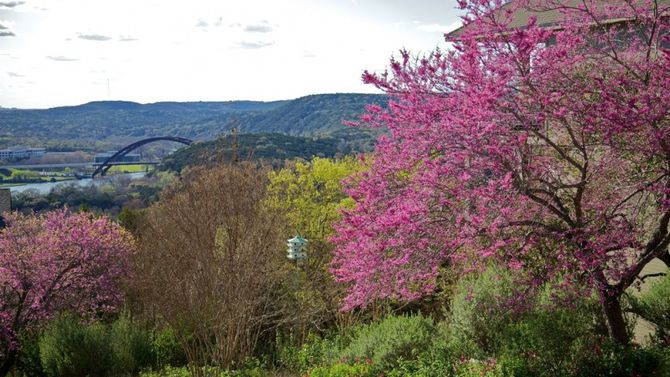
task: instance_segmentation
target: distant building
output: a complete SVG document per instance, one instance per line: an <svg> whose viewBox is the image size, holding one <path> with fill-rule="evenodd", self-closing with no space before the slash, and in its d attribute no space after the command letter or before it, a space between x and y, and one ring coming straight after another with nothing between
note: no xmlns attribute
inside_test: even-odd
<svg viewBox="0 0 670 377"><path fill-rule="evenodd" d="M47 149L43 148L13 147L13 148L4 149L0 150L0 160L7 160L7 161L33 158L45 156Z"/></svg>
<svg viewBox="0 0 670 377"><path fill-rule="evenodd" d="M141 155L137 154L129 153L124 156L120 157L112 162L137 162L141 161ZM102 153L96 154L94 157L94 163L101 164L105 162L109 158L113 156L117 151L109 151Z"/></svg>

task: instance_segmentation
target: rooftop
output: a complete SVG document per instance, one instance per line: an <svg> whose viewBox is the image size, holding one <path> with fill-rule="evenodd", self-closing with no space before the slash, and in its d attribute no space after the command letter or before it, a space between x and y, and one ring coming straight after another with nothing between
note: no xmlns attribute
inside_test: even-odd
<svg viewBox="0 0 670 377"><path fill-rule="evenodd" d="M550 1L536 0L531 0L529 6L517 9L512 15L512 19L508 26L509 30L522 29L526 27L531 16L536 16L536 25L547 28L560 28L560 24L562 16L561 9L574 8L584 3L584 0L566 0L560 1L554 0ZM628 4L631 0L596 0L595 3L600 7L599 11L603 11L606 6L611 6L619 4L624 5ZM512 10L517 0L512 0L493 12L497 20L501 19L505 13ZM447 34L447 38L452 39L457 39L464 34L470 28L472 24L467 24ZM670 13L670 0L657 0L659 7L659 12L664 13ZM627 20L626 18L611 18L602 20L603 23L610 23L619 22ZM644 0L636 0L641 2Z"/></svg>

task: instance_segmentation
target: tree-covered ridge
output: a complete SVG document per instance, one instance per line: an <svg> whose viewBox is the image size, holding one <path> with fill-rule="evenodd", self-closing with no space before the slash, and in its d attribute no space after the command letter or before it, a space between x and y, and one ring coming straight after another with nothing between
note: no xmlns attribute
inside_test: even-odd
<svg viewBox="0 0 670 377"><path fill-rule="evenodd" d="M376 137L376 133L360 129L348 128L335 131L329 136L317 138L298 136L294 136L278 133L268 133L227 135L211 141L198 142L174 152L164 159L160 169L165 170L181 171L185 166L211 166L234 160L261 160L277 166L282 165L285 160L298 159L308 160L314 157L332 157L359 152L371 151Z"/></svg>
<svg viewBox="0 0 670 377"><path fill-rule="evenodd" d="M123 101L104 101L88 103L84 105L35 110L21 109L0 109L0 147L22 144L47 145L57 150L59 143L71 144L76 141L80 146L92 146L102 141L121 145L127 140L147 137L169 135L204 140L211 139L235 127L242 132L280 132L295 135L311 135L328 133L345 127L341 121L354 119L365 110L365 106L370 103L379 104L385 102L385 96L362 94L324 94L308 96L288 101L263 102L255 101L201 102L164 102L145 104Z"/></svg>

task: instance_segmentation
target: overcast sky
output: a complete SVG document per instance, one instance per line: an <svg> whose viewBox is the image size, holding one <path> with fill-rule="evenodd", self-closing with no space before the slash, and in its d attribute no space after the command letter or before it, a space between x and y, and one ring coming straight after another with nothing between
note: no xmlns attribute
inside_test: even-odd
<svg viewBox="0 0 670 377"><path fill-rule="evenodd" d="M460 17L454 0L58 0L0 0L0 107L39 108L78 104L96 100L119 99L145 103L158 101L259 100L290 99L310 94L344 92L375 92L375 88L361 84L360 76L363 70L381 71L385 68L391 55L403 47L415 52L429 51L438 46L446 48L442 35L460 24Z"/></svg>

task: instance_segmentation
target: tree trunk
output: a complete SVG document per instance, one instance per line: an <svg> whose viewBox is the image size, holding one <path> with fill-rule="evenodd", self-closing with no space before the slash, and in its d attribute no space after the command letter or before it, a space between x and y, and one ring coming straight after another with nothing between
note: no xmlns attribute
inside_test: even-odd
<svg viewBox="0 0 670 377"><path fill-rule="evenodd" d="M7 376L13 367L16 361L17 355L17 351L15 350L9 350L11 351L7 351L6 357L0 363L0 377L4 377Z"/></svg>
<svg viewBox="0 0 670 377"><path fill-rule="evenodd" d="M600 293L603 310L605 317L609 335L611 340L621 345L627 345L630 341L629 336L626 330L626 326L620 302L620 295L618 294L612 295L605 291L601 291Z"/></svg>

